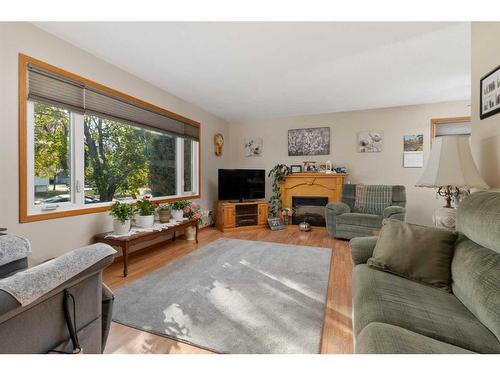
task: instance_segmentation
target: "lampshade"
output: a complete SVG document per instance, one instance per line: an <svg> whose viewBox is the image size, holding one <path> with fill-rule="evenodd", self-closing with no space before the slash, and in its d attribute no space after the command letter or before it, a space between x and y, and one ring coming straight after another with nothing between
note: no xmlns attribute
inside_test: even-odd
<svg viewBox="0 0 500 375"><path fill-rule="evenodd" d="M436 137L433 143L431 153L423 174L415 186L422 187L430 187L434 188L450 186L455 187L469 188L488 189L489 187L481 177L474 163L469 144L469 135L451 135L447 136Z"/></svg>

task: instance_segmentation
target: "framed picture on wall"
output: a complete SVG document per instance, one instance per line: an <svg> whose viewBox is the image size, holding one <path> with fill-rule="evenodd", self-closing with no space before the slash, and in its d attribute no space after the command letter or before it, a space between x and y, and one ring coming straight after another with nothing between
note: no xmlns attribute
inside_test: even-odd
<svg viewBox="0 0 500 375"><path fill-rule="evenodd" d="M326 155L330 155L330 127L321 127L319 128L310 128L294 129L288 130L288 156Z"/></svg>
<svg viewBox="0 0 500 375"><path fill-rule="evenodd" d="M480 119L484 119L488 117L492 116L500 112L500 66L491 71L481 78L480 83Z"/></svg>

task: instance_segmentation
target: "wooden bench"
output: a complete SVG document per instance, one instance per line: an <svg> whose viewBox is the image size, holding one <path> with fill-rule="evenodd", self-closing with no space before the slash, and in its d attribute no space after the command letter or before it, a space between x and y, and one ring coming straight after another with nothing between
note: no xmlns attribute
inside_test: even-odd
<svg viewBox="0 0 500 375"><path fill-rule="evenodd" d="M173 239L175 242L176 236L176 231L186 229L186 228L194 225L196 229L195 241L198 243L198 225L199 219L192 219L183 221L173 226L163 228L159 230L144 232L140 232L125 236L117 237L106 237L114 232L107 232L98 234L94 236L95 242L104 243L121 248L123 255L123 267L124 265L123 274L125 278L128 274L128 252L131 246L148 241L163 236L170 234L173 234Z"/></svg>

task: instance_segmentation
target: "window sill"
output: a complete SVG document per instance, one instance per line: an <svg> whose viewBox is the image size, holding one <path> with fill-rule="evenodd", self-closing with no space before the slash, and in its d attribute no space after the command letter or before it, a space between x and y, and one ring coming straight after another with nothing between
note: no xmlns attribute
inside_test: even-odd
<svg viewBox="0 0 500 375"><path fill-rule="evenodd" d="M23 212L20 212L19 223L25 223L48 220L61 218L75 216L97 213L108 211L110 209L111 203L103 206L83 208L68 210L35 214L27 214ZM153 198L152 201L159 203L174 202L172 201L186 200L199 199L201 195L197 194L199 195L182 196L167 198L161 198L157 199Z"/></svg>

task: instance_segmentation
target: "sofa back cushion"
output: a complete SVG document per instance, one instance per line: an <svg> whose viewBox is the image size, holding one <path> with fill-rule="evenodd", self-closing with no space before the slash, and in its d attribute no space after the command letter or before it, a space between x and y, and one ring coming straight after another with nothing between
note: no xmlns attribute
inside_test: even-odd
<svg viewBox="0 0 500 375"><path fill-rule="evenodd" d="M477 192L464 199L459 206L457 213L457 231L461 232L471 240L484 247L500 253L500 192Z"/></svg>
<svg viewBox="0 0 500 375"><path fill-rule="evenodd" d="M360 212L355 209L356 193L356 184L344 184L342 192L342 202L347 204L351 208L351 212ZM391 185L392 189L392 199L389 205L395 206L406 207L406 197L405 186L401 185ZM369 186L374 186L372 185L366 185Z"/></svg>
<svg viewBox="0 0 500 375"><path fill-rule="evenodd" d="M457 230L461 233L457 241L451 269L452 275L452 290L458 299L487 327L494 333L500 341L500 192L479 192L471 195L460 204L457 214Z"/></svg>
<svg viewBox="0 0 500 375"><path fill-rule="evenodd" d="M457 240L454 255L451 266L452 284L452 290L454 294L489 330L493 332L500 342L500 254L497 253L478 244L461 234Z"/></svg>

